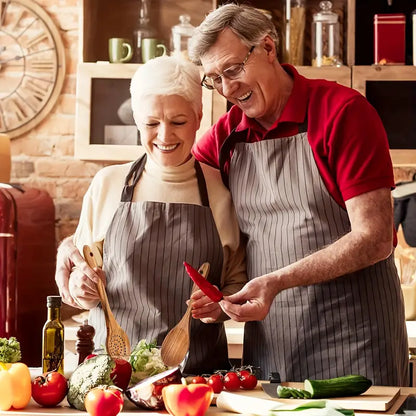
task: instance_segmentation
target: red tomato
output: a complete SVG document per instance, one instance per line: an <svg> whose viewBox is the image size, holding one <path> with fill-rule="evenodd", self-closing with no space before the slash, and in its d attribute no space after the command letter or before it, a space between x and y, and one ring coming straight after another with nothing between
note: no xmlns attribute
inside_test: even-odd
<svg viewBox="0 0 416 416"><path fill-rule="evenodd" d="M224 386L223 381L223 377L219 374L213 374L215 375L211 375L208 379L207 384L211 386L215 394L216 393L220 393L223 389Z"/></svg>
<svg viewBox="0 0 416 416"><path fill-rule="evenodd" d="M101 386L92 389L88 392L85 398L84 402L86 410L90 416L114 416L118 415L121 411L123 407L124 402L122 392L118 388L111 386Z"/></svg>
<svg viewBox="0 0 416 416"><path fill-rule="evenodd" d="M239 377L236 372L227 372L224 377L223 381L224 387L227 390L231 391L238 390L240 387L240 381Z"/></svg>
<svg viewBox="0 0 416 416"><path fill-rule="evenodd" d="M61 374L57 372L49 372L37 377L32 381L32 396L35 401L42 406L47 407L53 407L57 405L64 399L66 395L68 390L68 386L66 378Z"/></svg>
<svg viewBox="0 0 416 416"><path fill-rule="evenodd" d="M114 360L116 364L110 375L110 377L116 386L125 391L128 387L130 380L132 372L132 368L130 363L124 359L120 359L116 358Z"/></svg>
<svg viewBox="0 0 416 416"><path fill-rule="evenodd" d="M243 371L241 372L240 373L240 383L242 388L247 390L251 390L255 388L257 385L257 377L253 374L247 371Z"/></svg>
<svg viewBox="0 0 416 416"><path fill-rule="evenodd" d="M206 384L206 382L207 382L205 378L201 376L194 376L191 381L191 384Z"/></svg>

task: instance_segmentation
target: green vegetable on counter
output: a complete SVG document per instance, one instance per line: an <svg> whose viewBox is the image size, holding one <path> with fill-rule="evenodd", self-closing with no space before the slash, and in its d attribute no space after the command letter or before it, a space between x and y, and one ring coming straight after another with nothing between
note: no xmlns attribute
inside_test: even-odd
<svg viewBox="0 0 416 416"><path fill-rule="evenodd" d="M279 398L291 398L310 399L312 394L305 390L297 388L279 385L277 388L277 394Z"/></svg>
<svg viewBox="0 0 416 416"><path fill-rule="evenodd" d="M306 379L304 382L304 389L297 388L279 385L277 388L277 394L279 398L313 399L339 397L357 396L367 391L372 384L372 381L361 375L348 375L335 378L319 380Z"/></svg>
<svg viewBox="0 0 416 416"><path fill-rule="evenodd" d="M76 368L68 381L68 390L67 399L69 404L79 410L85 411L84 399L88 392L93 388L103 385L115 385L110 376L110 375L115 365L115 363L109 355L98 355L85 361Z"/></svg>
<svg viewBox="0 0 416 416"><path fill-rule="evenodd" d="M309 413L308 410L313 409L328 409L323 414L330 414L333 416L337 415L340 416L354 416L354 410L350 409L344 409L331 406L327 401L319 400L315 400L313 401L309 401L295 407L291 406L289 408L285 405L282 406L275 409L270 410L269 416L279 416L280 413L292 412L296 412L299 414L306 415Z"/></svg>
<svg viewBox="0 0 416 416"><path fill-rule="evenodd" d="M137 344L131 352L129 361L132 367L132 374L130 384L136 384L140 381L152 376L160 373L168 369L163 362L160 351L155 342L146 343L146 340L142 339Z"/></svg>
<svg viewBox="0 0 416 416"><path fill-rule="evenodd" d="M21 353L20 344L18 340L14 337L10 337L9 339L5 338L0 338L0 362L7 363L13 363L21 361Z"/></svg>
<svg viewBox="0 0 416 416"><path fill-rule="evenodd" d="M356 396L361 394L368 390L372 384L372 381L361 375L348 375L335 378L320 380L314 380L306 379L304 383L304 388L311 394L311 398L318 398L341 397Z"/></svg>

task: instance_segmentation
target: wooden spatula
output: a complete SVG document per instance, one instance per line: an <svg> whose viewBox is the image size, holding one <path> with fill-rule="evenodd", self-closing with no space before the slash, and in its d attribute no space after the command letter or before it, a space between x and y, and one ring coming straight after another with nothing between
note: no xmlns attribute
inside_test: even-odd
<svg viewBox="0 0 416 416"><path fill-rule="evenodd" d="M104 285L100 278L97 287L101 303L105 318L107 331L106 345L107 353L113 358L121 358L128 359L131 351L130 348L130 343L127 335L117 322L111 310ZM86 245L83 248L84 257L88 264L92 268L99 267L98 264L102 264L101 256L97 248Z"/></svg>
<svg viewBox="0 0 416 416"><path fill-rule="evenodd" d="M190 322L192 307L192 300L190 300L187 307L186 311L181 319L177 324L177 325L170 330L163 341L161 347L161 357L165 365L170 367L179 365L183 360L189 350L190 338ZM208 274L210 266L209 263L203 263L199 269L199 273L206 277ZM198 288L194 283L191 294Z"/></svg>

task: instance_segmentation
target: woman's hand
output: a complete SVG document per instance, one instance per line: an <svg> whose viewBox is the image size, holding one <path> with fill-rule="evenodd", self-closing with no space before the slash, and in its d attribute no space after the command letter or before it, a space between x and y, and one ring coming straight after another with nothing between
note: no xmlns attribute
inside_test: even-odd
<svg viewBox="0 0 416 416"><path fill-rule="evenodd" d="M92 279L88 276L81 270L77 268L74 268L70 275L69 284L69 290L71 297L78 305L78 307L89 310L97 306L100 300L95 279ZM99 277L105 283L105 275L104 271L98 268L92 269Z"/></svg>
<svg viewBox="0 0 416 416"><path fill-rule="evenodd" d="M191 295L192 305L192 317L196 319L200 319L203 323L212 323L218 321L222 314L222 310L217 302L212 302L201 290L197 290Z"/></svg>
<svg viewBox="0 0 416 416"><path fill-rule="evenodd" d="M56 283L63 301L68 305L79 308L81 307L71 295L69 286L70 277L74 271L74 275L81 273L93 281L98 283L99 276L96 271L90 268L73 242L73 236L69 236L62 241L58 248L56 261L55 280ZM76 272L74 268L78 269Z"/></svg>

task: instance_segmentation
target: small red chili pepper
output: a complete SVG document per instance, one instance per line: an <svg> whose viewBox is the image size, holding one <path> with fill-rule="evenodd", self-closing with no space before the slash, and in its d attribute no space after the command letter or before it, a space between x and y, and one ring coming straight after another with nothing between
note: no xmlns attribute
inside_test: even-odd
<svg viewBox="0 0 416 416"><path fill-rule="evenodd" d="M188 274L197 286L201 289L203 293L207 296L214 302L218 302L223 299L223 294L213 285L209 282L195 269L190 265L184 261L185 268Z"/></svg>

